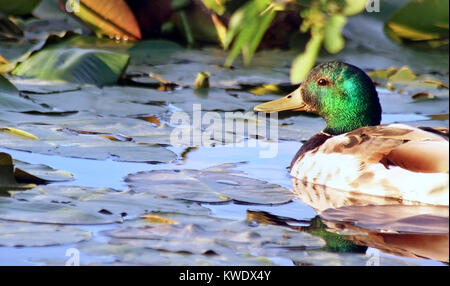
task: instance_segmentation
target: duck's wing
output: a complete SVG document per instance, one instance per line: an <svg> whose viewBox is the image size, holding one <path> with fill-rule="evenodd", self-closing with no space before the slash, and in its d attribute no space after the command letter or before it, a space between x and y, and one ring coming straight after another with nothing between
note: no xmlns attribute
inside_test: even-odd
<svg viewBox="0 0 450 286"><path fill-rule="evenodd" d="M378 126L364 127L348 133L338 136L326 141L323 145L319 147L319 151L325 154L337 153L353 155L366 164L383 163L388 169L391 164L413 172L434 173L445 173L449 172L449 142L440 134L438 130L431 132L401 124L391 124Z"/></svg>
<svg viewBox="0 0 450 286"><path fill-rule="evenodd" d="M299 157L291 169L291 175L300 180L341 190L361 193L367 195L394 198L404 203L408 202L441 205L448 205L449 185L448 168L449 162L448 141L438 134L404 125L395 124L383 126L365 127L351 132L330 138L321 145Z"/></svg>

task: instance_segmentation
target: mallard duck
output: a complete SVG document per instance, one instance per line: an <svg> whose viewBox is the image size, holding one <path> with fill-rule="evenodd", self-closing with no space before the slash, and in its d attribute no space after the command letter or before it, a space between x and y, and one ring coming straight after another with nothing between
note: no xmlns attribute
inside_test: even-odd
<svg viewBox="0 0 450 286"><path fill-rule="evenodd" d="M255 106L254 111L267 113L288 110L304 111L317 114L326 121L326 128L304 143L293 159L290 168L291 176L303 181L341 190L394 198L406 204L422 204L449 205L449 152L448 133L432 128L417 128L402 124L380 125L382 110L374 84L367 74L355 66L340 62L330 62L316 66L310 73L297 90L283 98Z"/></svg>

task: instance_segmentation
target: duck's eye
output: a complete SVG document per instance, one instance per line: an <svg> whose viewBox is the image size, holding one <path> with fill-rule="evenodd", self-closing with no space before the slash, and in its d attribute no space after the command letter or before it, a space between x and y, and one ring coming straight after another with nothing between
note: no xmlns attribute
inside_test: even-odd
<svg viewBox="0 0 450 286"><path fill-rule="evenodd" d="M329 82L325 79L322 78L318 80L317 84L320 86L326 86L328 83Z"/></svg>

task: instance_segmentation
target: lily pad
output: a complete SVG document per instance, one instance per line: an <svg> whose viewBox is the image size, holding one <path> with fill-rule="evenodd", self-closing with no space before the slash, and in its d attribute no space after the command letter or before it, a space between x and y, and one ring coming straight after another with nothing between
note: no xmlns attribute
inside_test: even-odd
<svg viewBox="0 0 450 286"><path fill-rule="evenodd" d="M149 40L145 41L142 41L134 45L128 51L131 57L131 63L142 64L146 64L157 65L166 63L171 60L171 56L178 52L183 51L183 48L179 45L173 42L165 40Z"/></svg>
<svg viewBox="0 0 450 286"><path fill-rule="evenodd" d="M366 14L362 14L348 18L348 24L343 28L343 34L346 39L346 47L337 55L327 55L323 54L319 56L318 62L334 60L339 60L353 64L364 69L384 69L395 66L400 67L406 64L416 73L421 74L436 73L441 74L443 78L447 78L448 72L448 52L444 49L440 50L420 49L415 49L409 48L392 41L384 31L385 13L371 13L370 16ZM392 11L399 2L395 1L384 1L382 11ZM407 17L414 22L418 17ZM435 17L431 17L430 20L433 21Z"/></svg>
<svg viewBox="0 0 450 286"><path fill-rule="evenodd" d="M46 225L26 223L8 222L0 222L0 233L2 234L0 237L0 246L19 247L34 247L47 246L71 244L91 239L91 232L71 227L52 225Z"/></svg>
<svg viewBox="0 0 450 286"><path fill-rule="evenodd" d="M33 126L32 124L27 126L22 125L21 128L25 131L31 131L41 140L31 140L0 133L0 146L4 146L11 149L27 151L44 154L57 155L69 157L104 160L112 158L120 161L157 163L173 161L177 156L171 151L158 145L152 144L140 144L126 140L112 140L108 137L96 135L94 136L78 134L54 126L50 128L47 126Z"/></svg>
<svg viewBox="0 0 450 286"><path fill-rule="evenodd" d="M291 253L291 258L295 265L302 266L370 266L375 265L374 255L370 255L354 253L333 253L321 251L307 251L305 252L295 252ZM383 266L413 266L417 264L410 262L408 262L399 258L381 256L379 255L376 259L376 265Z"/></svg>
<svg viewBox="0 0 450 286"><path fill-rule="evenodd" d="M445 0L426 0L422 1L411 1L402 7L386 22L385 26L389 34L395 39L414 41L419 41L442 40L448 38L449 28L448 24L449 20L449 2ZM416 21L417 17L421 19L421 21Z"/></svg>
<svg viewBox="0 0 450 286"><path fill-rule="evenodd" d="M14 173L14 168L13 161L10 155L5 153L0 153L0 195L5 191L15 190L19 189L20 190L33 188L36 185L32 184L19 184Z"/></svg>
<svg viewBox="0 0 450 286"><path fill-rule="evenodd" d="M47 46L43 49L33 55L14 69L12 74L19 76L43 79L44 80L56 80L77 83L88 83L100 85L106 85L116 83L128 65L129 57L127 54L97 49L85 49L73 46L69 44L62 43Z"/></svg>
<svg viewBox="0 0 450 286"><path fill-rule="evenodd" d="M448 82L447 84L431 76L427 75L418 75L413 72L409 67L405 66L399 69L395 68L394 67L382 70L376 70L369 72L369 76L378 83L390 89L400 89L414 97L417 93L422 92L430 91L435 92L439 89L446 89L448 95Z"/></svg>
<svg viewBox="0 0 450 286"><path fill-rule="evenodd" d="M12 2L5 0L0 0L0 11L9 15L23 15L30 14L34 9L40 2L42 0L21 0Z"/></svg>
<svg viewBox="0 0 450 286"><path fill-rule="evenodd" d="M120 218L93 212L88 212L69 205L52 203L50 202L30 202L22 200L17 200L10 198L4 198L0 197L0 219L4 220L53 224L75 224L79 225L86 224L107 224L121 221Z"/></svg>
<svg viewBox="0 0 450 286"><path fill-rule="evenodd" d="M15 179L21 182L34 183L39 183L43 184L53 182L60 182L69 181L73 179L73 175L65 171L60 170L56 170L48 166L39 164L37 165L24 162L16 160L15 159L13 163L15 168L14 173Z"/></svg>
<svg viewBox="0 0 450 286"><path fill-rule="evenodd" d="M227 266L227 265L244 266L252 265L257 266L266 266L275 265L267 257L244 254L210 255L199 255L184 253L179 253L167 252L141 247L137 247L132 245L112 243L101 243L91 241L78 244L77 247L83 254L93 258L94 261L101 261L101 265L136 265L159 266ZM54 261L41 261L49 265L62 265L65 261ZM106 256L109 261L104 261ZM93 265L98 264L94 262Z"/></svg>
<svg viewBox="0 0 450 286"><path fill-rule="evenodd" d="M192 170L159 170L129 176L126 180L130 187L134 191L166 196L170 198L209 203L214 203L234 201L256 204L280 204L289 202L294 198L293 194L288 190L278 185L271 184L266 182L241 176L225 168L216 168L218 169Z"/></svg>
<svg viewBox="0 0 450 286"><path fill-rule="evenodd" d="M0 108L3 110L7 110L19 112L23 111L27 111L44 110L43 107L28 100L20 96L19 92L15 86L7 79L0 74Z"/></svg>
<svg viewBox="0 0 450 286"><path fill-rule="evenodd" d="M39 204L52 206L65 206L74 208L76 211L89 214L100 217L107 221L113 220L120 221L124 218L132 218L145 213L166 212L170 212L197 215L205 215L209 214L209 210L200 206L195 203L189 203L178 200L173 200L145 193L138 194L130 191L117 191L109 189L99 189L65 186L42 186L26 192L13 192L12 199L31 204ZM68 219L64 224L78 224L69 220L71 218L65 218ZM88 224L88 220L79 224ZM55 215L56 220L59 216ZM41 217L37 214L37 218Z"/></svg>
<svg viewBox="0 0 450 286"><path fill-rule="evenodd" d="M235 221L203 216L194 216L188 217L171 214L162 214L162 216L178 222L178 224L153 224L146 221L131 221L119 229L105 231L106 235L113 238L112 243L130 245L177 253L181 252L193 254L212 255L242 254L249 253L260 256L274 256L285 252L291 249L318 249L324 246L323 240L306 233L279 226L258 224L245 221Z"/></svg>
<svg viewBox="0 0 450 286"><path fill-rule="evenodd" d="M22 62L29 58L31 54L43 48L47 42L62 38L67 35L68 31L81 31L80 26L73 22L67 22L62 19L57 19L41 20L33 18L22 21L20 27L17 27L19 35L13 36L11 40L7 41L0 41L0 55L3 57L4 61L0 63L0 72L10 72L16 67L18 63Z"/></svg>

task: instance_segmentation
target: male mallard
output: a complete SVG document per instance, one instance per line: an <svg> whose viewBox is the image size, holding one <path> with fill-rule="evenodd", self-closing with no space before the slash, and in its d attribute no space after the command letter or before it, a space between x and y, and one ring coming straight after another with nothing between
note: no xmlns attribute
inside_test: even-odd
<svg viewBox="0 0 450 286"><path fill-rule="evenodd" d="M380 125L382 111L376 89L371 79L360 69L352 65L339 62L331 62L316 66L296 91L280 99L256 106L253 110L263 112L276 112L286 110L295 110L316 113L326 121L326 128L306 142L297 153L291 164L291 175L303 181L342 190L394 198L406 203L421 203L443 205L449 205L449 150L448 135L432 128L416 128L401 124Z"/></svg>

